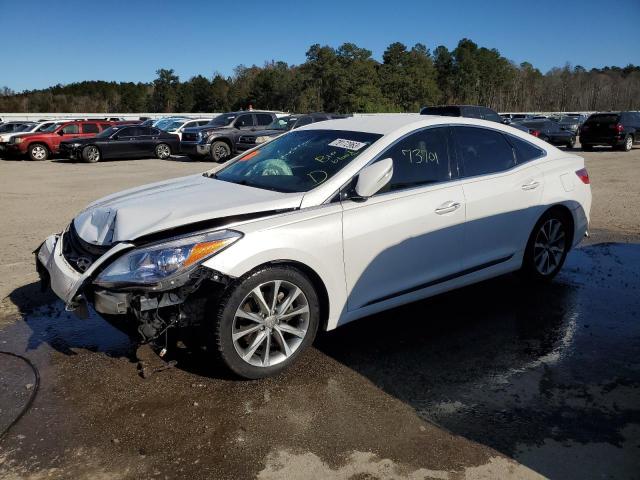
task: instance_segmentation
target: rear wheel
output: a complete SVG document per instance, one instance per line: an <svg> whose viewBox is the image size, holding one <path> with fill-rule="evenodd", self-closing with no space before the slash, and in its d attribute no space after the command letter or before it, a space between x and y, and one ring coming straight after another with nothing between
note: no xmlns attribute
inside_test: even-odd
<svg viewBox="0 0 640 480"><path fill-rule="evenodd" d="M90 163L95 163L101 160L101 156L100 152L97 147L92 145L93 146L88 146L83 148L82 153L82 158L85 162Z"/></svg>
<svg viewBox="0 0 640 480"><path fill-rule="evenodd" d="M160 143L162 144L158 144L155 148L155 154L158 159L165 159L169 158L171 154L171 150L170 146L164 143Z"/></svg>
<svg viewBox="0 0 640 480"><path fill-rule="evenodd" d="M224 363L236 374L244 378L253 379L261 378L279 373L293 363L298 357L314 340L319 324L319 304L318 297L310 280L298 270L287 267L268 267L247 277L229 291L220 302L214 331L217 350Z"/></svg>
<svg viewBox="0 0 640 480"><path fill-rule="evenodd" d="M565 260L571 246L571 222L565 213L559 210L551 210L543 215L534 228L529 239L525 252L521 271L527 278L538 281L547 281L552 279L560 270Z"/></svg>
<svg viewBox="0 0 640 480"><path fill-rule="evenodd" d="M28 153L30 160L35 161L43 161L49 159L49 152L46 146L41 144L34 144L29 146Z"/></svg>
<svg viewBox="0 0 640 480"><path fill-rule="evenodd" d="M632 150L633 144L633 138L631 135L627 135L624 140L624 142L620 148L620 150L625 151L627 152Z"/></svg>
<svg viewBox="0 0 640 480"><path fill-rule="evenodd" d="M221 141L217 141L212 143L210 151L212 160L215 162L219 162L223 161L231 155L231 150L229 146L226 142Z"/></svg>
<svg viewBox="0 0 640 480"><path fill-rule="evenodd" d="M575 145L576 141L575 137L571 137L569 141L567 142L566 147L569 149L573 149Z"/></svg>

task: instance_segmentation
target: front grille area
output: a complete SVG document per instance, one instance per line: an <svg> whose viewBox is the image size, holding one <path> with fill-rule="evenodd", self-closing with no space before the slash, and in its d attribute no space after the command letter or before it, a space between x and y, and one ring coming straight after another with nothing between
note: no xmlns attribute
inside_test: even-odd
<svg viewBox="0 0 640 480"><path fill-rule="evenodd" d="M182 135L182 140L185 141L197 141L198 139L198 133L194 132L184 132Z"/></svg>
<svg viewBox="0 0 640 480"><path fill-rule="evenodd" d="M65 259L76 271L83 273L99 258L111 248L110 246L96 246L82 240L77 233L72 222L67 232L63 235L62 242L62 252Z"/></svg>

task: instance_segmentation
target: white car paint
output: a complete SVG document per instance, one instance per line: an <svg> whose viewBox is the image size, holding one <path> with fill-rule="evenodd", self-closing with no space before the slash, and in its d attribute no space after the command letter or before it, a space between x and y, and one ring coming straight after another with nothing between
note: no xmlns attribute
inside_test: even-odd
<svg viewBox="0 0 640 480"><path fill-rule="evenodd" d="M167 131L179 137L180 141L182 140L182 134L186 128L190 128L202 126L209 122L212 118L196 118L192 119L185 119L180 125L173 129ZM176 122L182 120L182 119L177 119L176 118Z"/></svg>
<svg viewBox="0 0 640 480"><path fill-rule="evenodd" d="M202 263L203 267L232 278L241 277L257 267L270 262L294 262L316 273L329 300L329 310L325 325L328 330L361 317L518 269L522 264L525 247L536 221L550 206L561 205L570 210L574 223L574 247L587 231L591 199L590 185L580 182L575 172L584 168L584 160L509 126L475 119L412 115L374 115L320 122L296 130L340 130L379 133L383 136L324 183L305 193L286 194L219 181L203 176L191 176L141 187L106 197L92 204L75 218L74 226L84 240L96 244L119 242L112 250L145 235L204 220L268 211L268 215L250 219L233 219L225 226L243 234L241 239ZM470 125L500 131L528 142L543 150L547 155L495 174L464 178L384 193L361 201L348 199L333 201L341 188L401 137L420 129L444 125ZM84 280L69 264L51 267L50 275L65 277L64 285L72 284L61 296L69 305ZM39 259L47 268L58 240L51 236L39 252Z"/></svg>

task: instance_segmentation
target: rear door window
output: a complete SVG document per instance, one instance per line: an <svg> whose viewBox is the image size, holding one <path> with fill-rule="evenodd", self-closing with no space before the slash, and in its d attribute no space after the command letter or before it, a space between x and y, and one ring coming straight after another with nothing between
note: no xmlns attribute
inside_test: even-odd
<svg viewBox="0 0 640 480"><path fill-rule="evenodd" d="M465 177L495 173L511 169L515 164L514 151L501 132L488 129L475 127L457 126L453 128L458 152L462 163L461 168Z"/></svg>
<svg viewBox="0 0 640 480"><path fill-rule="evenodd" d="M545 156L546 152L542 149L526 141L511 135L505 135L507 139L514 149L516 157L516 163L521 164Z"/></svg>
<svg viewBox="0 0 640 480"><path fill-rule="evenodd" d="M98 124L94 123L84 123L86 124L82 124L82 133L88 134L95 133L99 133L99 129Z"/></svg>

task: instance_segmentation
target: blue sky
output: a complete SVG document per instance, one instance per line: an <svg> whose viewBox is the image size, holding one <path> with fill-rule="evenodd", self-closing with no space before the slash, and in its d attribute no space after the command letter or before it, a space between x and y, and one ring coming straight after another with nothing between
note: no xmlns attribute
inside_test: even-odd
<svg viewBox="0 0 640 480"><path fill-rule="evenodd" d="M444 1L394 0L388 1L306 0L261 2L249 0L223 1L120 1L66 0L43 1L0 0L0 31L3 45L0 67L0 84L19 91L85 80L150 81L158 68L173 68L183 80L199 73L210 77L216 71L228 76L239 63L261 65L272 58L295 64L304 62L306 49L314 43L336 46L349 41L373 51L374 57L380 59L387 45L397 40L411 46L419 41L432 49L441 44L453 49L462 37L470 38L481 46L496 48L505 56L517 62L529 61L543 71L569 63L589 68L610 65L640 64L640 0L620 0L608 2L600 0L512 1L468 0Z"/></svg>

